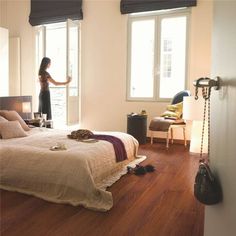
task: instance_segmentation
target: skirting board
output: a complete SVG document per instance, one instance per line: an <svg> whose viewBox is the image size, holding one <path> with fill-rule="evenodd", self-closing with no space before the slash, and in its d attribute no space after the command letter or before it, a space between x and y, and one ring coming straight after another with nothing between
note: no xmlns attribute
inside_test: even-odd
<svg viewBox="0 0 236 236"><path fill-rule="evenodd" d="M166 139L164 138L158 138L154 137L153 139L153 143L166 143ZM184 145L184 140L178 139L174 139L174 144L180 144ZM147 143L151 143L151 138L149 137L146 138L147 142ZM190 141L188 139L187 141L187 145L190 145ZM171 145L171 141L169 141L170 143Z"/></svg>

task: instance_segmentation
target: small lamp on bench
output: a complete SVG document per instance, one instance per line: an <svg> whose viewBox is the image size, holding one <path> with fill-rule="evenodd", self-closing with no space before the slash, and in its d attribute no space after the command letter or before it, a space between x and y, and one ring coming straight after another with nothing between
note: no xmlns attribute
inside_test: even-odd
<svg viewBox="0 0 236 236"><path fill-rule="evenodd" d="M26 113L26 119L28 119L28 114L31 113L31 103L29 102L22 102L22 112L25 113Z"/></svg>
<svg viewBox="0 0 236 236"><path fill-rule="evenodd" d="M188 97L184 97L183 102L183 119L189 121L187 120L192 121L191 134L190 148L190 152L195 153L200 153L201 145L202 128L203 124L203 119L204 103L204 99L199 97L199 99L195 100L194 96L190 96ZM207 153L208 142L207 139L207 133L208 128L206 122L205 126L203 144L203 153Z"/></svg>

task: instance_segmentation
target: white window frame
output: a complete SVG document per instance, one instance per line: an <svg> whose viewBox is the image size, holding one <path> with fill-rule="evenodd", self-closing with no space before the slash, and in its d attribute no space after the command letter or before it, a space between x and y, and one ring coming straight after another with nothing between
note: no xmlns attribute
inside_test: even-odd
<svg viewBox="0 0 236 236"><path fill-rule="evenodd" d="M186 89L188 85L188 78L187 80L189 70L188 66L189 36L190 16L191 10L187 8L183 8L179 9L167 10L153 12L137 13L128 15L128 28L127 59L127 76L126 97L127 101L140 101L163 102L167 102L171 101L171 98L160 98L159 94L160 80L160 56L161 28L160 30L161 24L161 19L168 17L168 18L182 16L186 16L186 48L185 53L186 51L185 59L186 57L185 64L185 80L184 89ZM131 97L131 46L132 23L135 21L146 20L155 19L154 48L154 56L153 79L153 97L145 98L147 97Z"/></svg>

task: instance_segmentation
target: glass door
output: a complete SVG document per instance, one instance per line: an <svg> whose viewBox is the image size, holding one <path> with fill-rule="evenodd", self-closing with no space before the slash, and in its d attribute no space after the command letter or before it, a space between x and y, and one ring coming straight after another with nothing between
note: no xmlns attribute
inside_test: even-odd
<svg viewBox="0 0 236 236"><path fill-rule="evenodd" d="M40 26L38 27L37 27L35 32L36 38L35 42L36 48L35 54L36 56L36 65L35 72L36 70L35 76L36 80L35 78L36 96L37 96L36 103L36 108L37 110L39 105L38 96L40 92L40 86L38 78L38 72L41 61L45 54L45 46L44 42L45 34L45 26Z"/></svg>
<svg viewBox="0 0 236 236"><path fill-rule="evenodd" d="M79 102L79 38L79 23L68 19L67 22L61 23L49 24L38 28L36 36L36 61L39 67L43 56L49 57L51 60L51 66L48 70L53 79L60 82L64 82L68 76L71 76L72 80L69 85L57 86L50 84L50 91L53 123L54 127L59 128L67 125L78 124L80 111Z"/></svg>
<svg viewBox="0 0 236 236"><path fill-rule="evenodd" d="M46 56L51 59L51 65L48 71L54 80L59 81L57 82L62 82L66 80L67 70L67 51L66 44L67 46L66 27L66 23L60 23L58 24L52 24L46 26L46 39L45 43L46 47ZM66 105L67 107L66 100L67 95L66 92L66 85L61 86L57 86L50 84L51 105L52 109L52 116L54 127L60 127L66 124L66 116L67 112Z"/></svg>
<svg viewBox="0 0 236 236"><path fill-rule="evenodd" d="M79 52L79 26L78 22L67 19L67 43L68 41L67 48L68 53L67 58L68 58L67 63L67 73L72 79L67 88L67 123L68 125L77 124L79 123L79 113L80 115L79 108L79 57L80 53Z"/></svg>

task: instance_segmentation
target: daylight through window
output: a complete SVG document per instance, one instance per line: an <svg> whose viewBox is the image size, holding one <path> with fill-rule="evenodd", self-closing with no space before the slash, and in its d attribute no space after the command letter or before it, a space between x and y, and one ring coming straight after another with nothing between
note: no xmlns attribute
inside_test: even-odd
<svg viewBox="0 0 236 236"><path fill-rule="evenodd" d="M175 11L174 13L164 13L153 15L131 15L129 19L129 43L128 66L128 81L127 98L130 100L149 100L153 101L157 100L170 99L178 92L185 89L186 85L186 76L187 72L186 61L188 13L183 11L179 12Z"/></svg>

